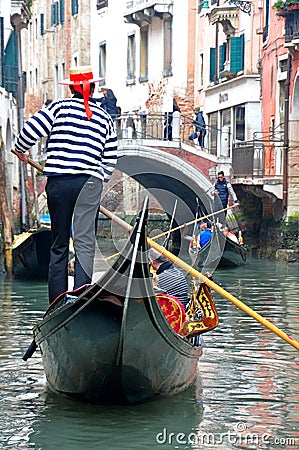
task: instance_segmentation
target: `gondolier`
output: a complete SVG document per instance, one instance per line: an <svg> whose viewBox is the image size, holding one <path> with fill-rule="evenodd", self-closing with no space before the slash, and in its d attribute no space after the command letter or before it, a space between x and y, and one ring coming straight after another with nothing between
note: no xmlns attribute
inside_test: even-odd
<svg viewBox="0 0 299 450"><path fill-rule="evenodd" d="M224 172L223 171L219 171L217 175L217 180L214 185L214 191L215 199L218 198L220 199L218 210L221 204L224 209L228 207L227 206L229 197L230 194L235 204L236 203L239 203L235 192L234 191L230 182L228 182L224 176Z"/></svg>
<svg viewBox="0 0 299 450"><path fill-rule="evenodd" d="M43 137L47 137L47 159L43 174L48 177L46 191L53 235L53 244L51 250L51 258L49 268L49 298L50 304L60 293L67 291L67 271L69 240L71 224L73 219L73 233L75 253L75 266L74 289L91 282L95 245L95 222L100 204L103 182L107 182L114 169L117 159L117 139L112 119L92 98L97 80L93 76L91 66L78 66L70 70L70 78L59 83L69 86L73 97L54 101L36 113L26 122L17 139L15 147L18 152L18 158L27 163L29 150L35 142Z"/></svg>

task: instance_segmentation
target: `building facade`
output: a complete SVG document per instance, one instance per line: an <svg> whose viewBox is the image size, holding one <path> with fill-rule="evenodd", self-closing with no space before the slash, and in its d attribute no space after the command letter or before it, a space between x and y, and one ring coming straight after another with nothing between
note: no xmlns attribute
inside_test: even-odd
<svg viewBox="0 0 299 450"><path fill-rule="evenodd" d="M299 172L298 164L299 154L299 49L299 10L293 7L292 2L270 3L268 0L265 4L264 17L262 58L262 100L263 116L262 125L265 154L265 169L266 175L269 179L280 180L282 205L287 218L299 218L299 198L298 194Z"/></svg>

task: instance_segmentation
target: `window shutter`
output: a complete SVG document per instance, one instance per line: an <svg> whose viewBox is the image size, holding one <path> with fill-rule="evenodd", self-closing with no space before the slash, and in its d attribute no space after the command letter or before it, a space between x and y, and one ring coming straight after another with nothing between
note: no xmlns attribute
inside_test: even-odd
<svg viewBox="0 0 299 450"><path fill-rule="evenodd" d="M78 0L72 0L71 3L71 11L72 15L74 15L78 13Z"/></svg>
<svg viewBox="0 0 299 450"><path fill-rule="evenodd" d="M238 72L243 70L244 68L244 34L243 34L239 37L231 37L230 40L230 71L233 72Z"/></svg>
<svg viewBox="0 0 299 450"><path fill-rule="evenodd" d="M213 82L216 74L215 68L216 70L216 48L210 48L210 82Z"/></svg>
<svg viewBox="0 0 299 450"><path fill-rule="evenodd" d="M42 36L45 35L44 17L44 13L41 13L40 16L40 32Z"/></svg>
<svg viewBox="0 0 299 450"><path fill-rule="evenodd" d="M65 2L64 0L60 0L60 8L59 13L60 23L64 23L65 21Z"/></svg>
<svg viewBox="0 0 299 450"><path fill-rule="evenodd" d="M224 69L224 64L226 60L226 49L227 45L225 41L219 48L219 72L223 71Z"/></svg>

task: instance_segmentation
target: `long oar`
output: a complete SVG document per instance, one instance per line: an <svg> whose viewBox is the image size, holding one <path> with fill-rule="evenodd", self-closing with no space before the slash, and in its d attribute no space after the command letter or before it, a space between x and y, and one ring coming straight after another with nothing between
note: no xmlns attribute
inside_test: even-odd
<svg viewBox="0 0 299 450"><path fill-rule="evenodd" d="M250 316L257 321L298 350L299 350L299 343L262 316L249 307L224 289L192 267L157 243L152 238L147 238L147 242L149 246L155 249L194 277L203 282L220 295L232 303L238 308ZM127 223L111 212L102 206L101 205L100 211L113 221L129 232L132 230L132 226Z"/></svg>
<svg viewBox="0 0 299 450"><path fill-rule="evenodd" d="M148 245L158 251L170 260L181 267L185 271L206 284L217 293L232 303L241 310L253 318L282 339L298 350L299 350L299 343L262 316L249 307L234 296L209 279L176 256L157 243L152 238L147 238ZM127 223L111 212L102 206L101 205L100 211L109 218L129 232L132 230L132 226ZM43 172L43 167L39 164L35 162L29 157L27 162L37 169ZM12 149L13 154L17 152Z"/></svg>

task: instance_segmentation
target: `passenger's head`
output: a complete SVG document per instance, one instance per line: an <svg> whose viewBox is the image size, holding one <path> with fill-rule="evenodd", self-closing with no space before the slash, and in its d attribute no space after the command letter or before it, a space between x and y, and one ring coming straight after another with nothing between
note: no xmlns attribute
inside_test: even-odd
<svg viewBox="0 0 299 450"><path fill-rule="evenodd" d="M149 259L152 266L156 271L160 266L162 264L165 262L169 261L168 260L163 254L152 248L149 251Z"/></svg>

